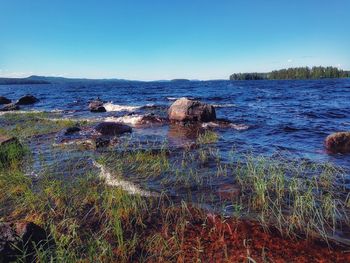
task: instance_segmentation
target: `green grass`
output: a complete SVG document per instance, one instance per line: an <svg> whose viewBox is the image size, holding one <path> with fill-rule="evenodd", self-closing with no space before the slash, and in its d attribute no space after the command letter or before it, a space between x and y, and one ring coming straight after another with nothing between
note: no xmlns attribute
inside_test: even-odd
<svg viewBox="0 0 350 263"><path fill-rule="evenodd" d="M196 152L184 151L182 157L175 159L164 151L155 153L135 148L133 150L105 157L105 165L110 166L116 176L132 178L137 180L158 178L165 189L170 188L185 190L190 193L193 186L200 187L210 187L212 181L215 177L226 178L232 177L241 190L240 195L232 198L232 207L238 207L242 216L251 216L259 219L262 225L277 225L282 235L304 237L320 237L327 241L336 231L350 225L348 205L349 201L346 192L342 185L342 171L330 164L318 164L300 161L283 160L279 158L257 157L250 155L238 157L239 161L229 164L221 162L220 152L214 147L207 148L200 147ZM210 202L210 193L205 194L203 201ZM211 165L211 172L208 173L207 163Z"/></svg>
<svg viewBox="0 0 350 263"><path fill-rule="evenodd" d="M241 156L234 152L230 153L234 160L224 162L219 150L212 144L218 140L218 134L208 131L197 138L198 149L173 153L165 144L157 150L151 150L155 145L133 144L127 141L114 152L101 153L96 161L110 169L116 177L144 180L156 180L165 190L156 197L143 197L139 195L132 195L120 188L107 186L97 173L91 170L77 176L75 168L64 159L65 169L69 169L69 178L63 177L44 169L39 180L33 180L24 173L24 162L30 153L25 148L17 148L16 144L0 150L0 160L4 160L0 172L0 221L15 220L29 220L47 229L56 246L52 249L36 248L36 262L126 262L141 261L148 262L181 260L186 244L186 230L198 221L204 230L208 225L207 211L199 209L195 210L191 207L192 189L204 187L203 201L208 202L211 197L207 190L215 190L217 186L213 183L216 179L231 182L241 190L222 206L232 206L234 218L226 219L226 223L241 217L256 219L267 229L272 225L278 228L282 234L290 237L311 238L320 237L327 241L332 234L343 227L349 227L350 196L341 185L342 171L330 164L318 164L249 155ZM24 141L34 135L57 131L73 124L69 121L49 121L46 114L8 114L0 117L4 133L11 135L16 135ZM206 242L205 237L199 235L193 250L193 261L200 260ZM169 188L185 190L188 196L181 196L181 201L175 201L165 194ZM61 166L60 158L42 158L42 167L52 160ZM223 237L225 232L217 228L209 230ZM227 247L223 247L226 257L228 258ZM247 260L252 256L247 252ZM33 127L26 127L28 122Z"/></svg>
<svg viewBox="0 0 350 263"><path fill-rule="evenodd" d="M207 130L203 133L199 134L198 139L197 137L196 143L200 145L207 144L211 144L215 143L219 140L219 136L216 132L208 130Z"/></svg>
<svg viewBox="0 0 350 263"><path fill-rule="evenodd" d="M17 140L12 141L14 142L7 143L3 145L1 145L0 150L0 169L3 169L18 166L22 159L28 151L28 149L20 144Z"/></svg>
<svg viewBox="0 0 350 263"><path fill-rule="evenodd" d="M53 116L48 113L38 113L8 113L0 116L0 122L1 126L0 130L0 134L3 134L16 137L22 140L30 137L35 136L56 132L64 128L76 125L76 121L74 121L67 119L49 119Z"/></svg>
<svg viewBox="0 0 350 263"><path fill-rule="evenodd" d="M258 214L260 220L264 225L275 224L279 227L281 233L291 236L299 235L314 236L321 237L326 240L336 232L336 230L350 224L348 215L349 211L346 206L345 190L341 184L342 175L342 171L329 164L289 163L279 160L263 157L255 158L251 156L247 156L244 160L241 159L239 164L234 165L233 170L236 175L237 182L243 190L243 198L240 205L244 207L246 211L253 211ZM307 173L309 177L305 177Z"/></svg>
<svg viewBox="0 0 350 263"><path fill-rule="evenodd" d="M15 172L2 171L0 175L0 187L7 190L0 193L0 222L15 218L19 218L31 221L48 229L51 234L50 238L56 245L52 252L39 247L36 256L37 260L43 262L53 261L64 262L76 262L82 260L93 262L108 262L112 261L129 262L141 257L148 258L152 257L154 243L158 241L159 234L152 232L152 222L160 222L170 228L173 218L168 216L174 206L167 200L144 199L137 195L130 195L118 188L111 188L106 186L103 181L99 180L97 175L89 174L69 182L58 180L53 175L47 175L40 180L39 184L34 186L29 178L19 170ZM173 246L164 246L161 253L169 257L173 257L179 253ZM176 219L178 224L185 224L186 220L184 214ZM184 229L177 229L174 233L174 239L178 238L179 232ZM159 219L159 213L164 216Z"/></svg>

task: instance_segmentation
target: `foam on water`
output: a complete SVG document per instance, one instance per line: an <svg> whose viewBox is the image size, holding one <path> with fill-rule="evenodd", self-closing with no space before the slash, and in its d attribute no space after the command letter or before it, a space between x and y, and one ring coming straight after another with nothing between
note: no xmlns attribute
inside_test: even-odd
<svg viewBox="0 0 350 263"><path fill-rule="evenodd" d="M132 112L141 108L140 106L134 106L122 105L114 104L110 102L109 103L105 103L104 106L107 112L114 112L127 111Z"/></svg>
<svg viewBox="0 0 350 263"><path fill-rule="evenodd" d="M236 105L235 104L231 104L227 103L229 104L215 104L211 105L214 106L216 108L227 108L236 107Z"/></svg>
<svg viewBox="0 0 350 263"><path fill-rule="evenodd" d="M128 115L120 117L108 117L104 119L104 121L112 122L125 123L123 124L135 125L141 120L143 116L142 115L134 114L132 115Z"/></svg>
<svg viewBox="0 0 350 263"><path fill-rule="evenodd" d="M130 194L134 195L138 194L139 195L148 197L151 196L157 196L157 194L149 191L144 190L140 188L136 185L131 182L118 178L113 178L112 174L102 165L94 161L93 162L94 166L100 169L100 175L99 173L100 178L104 179L107 185L115 187L121 187L122 189Z"/></svg>
<svg viewBox="0 0 350 263"><path fill-rule="evenodd" d="M240 131L249 129L249 126L244 124L237 124L231 123L227 126L230 128ZM202 126L204 128L213 128L220 127L220 124L219 124L215 122L206 122L208 123L203 123Z"/></svg>

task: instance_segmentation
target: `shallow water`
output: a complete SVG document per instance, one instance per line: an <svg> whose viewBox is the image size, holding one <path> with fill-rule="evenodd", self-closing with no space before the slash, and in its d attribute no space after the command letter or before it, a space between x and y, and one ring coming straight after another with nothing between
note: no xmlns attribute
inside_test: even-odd
<svg viewBox="0 0 350 263"><path fill-rule="evenodd" d="M33 153L33 166L29 168L28 174L35 177L45 173L53 173L58 176L66 178L88 172L96 172L106 179L107 184L121 187L128 192L149 196L164 192L175 200L185 200L204 208L230 214L235 212L229 197L236 189L234 176L218 175L218 165L234 164L246 153L271 157L297 166L303 162L315 164L329 162L344 169L346 179L338 182L345 185L346 197L350 188L350 155L330 154L326 152L323 143L329 133L350 130L350 80L280 81L252 81L234 82L226 81L184 82L147 82L93 83L89 82L42 85L0 85L0 95L14 100L27 93L33 94L40 99L39 103L29 106L22 106L21 111L55 112L49 117L97 121L121 121L133 126L133 133L119 138L119 142L130 141L132 146L123 150L132 151L135 144L139 150L160 149L166 140L170 153L167 157L174 170L164 171L160 175L152 174L152 168L149 174L135 172L133 164L124 167L125 172L122 176L116 175L115 161L101 165L94 161L101 156L109 156L111 152L104 153L105 149L93 150L80 148L75 145L54 145L60 133L43 135L30 139L29 145ZM233 123L230 127L214 129L219 135L219 140L212 148L220 151L219 162L214 153L204 165L199 160L199 150L193 149L184 157L184 148L197 140L197 133L194 129L175 125L156 125L149 127L140 127L134 124L145 114L152 113L165 117L168 108L174 100L181 97L188 97L200 100L215 106L218 118L228 119ZM99 97L105 102L107 113L91 113L88 109L89 100ZM349 230L339 234L349 240ZM182 158L188 161L185 168L181 167ZM118 146L111 151L118 151L123 148ZM231 161L232 148L235 155Z"/></svg>
<svg viewBox="0 0 350 263"><path fill-rule="evenodd" d="M249 81L235 82L225 81L169 82L145 82L93 83L89 82L41 85L0 85L0 95L6 96L14 100L27 93L33 94L41 100L33 106L21 107L25 110L54 111L63 111L63 115L68 118L123 120L131 125L143 114L152 112L161 115L166 115L166 108L177 98L185 96L198 99L216 106L217 116L231 120L236 124L248 125L249 129L224 129L220 131L220 139L219 146L222 151L227 151L234 146L237 151L247 151L271 156L277 152L285 154L292 158L305 158L319 162L329 161L348 169L350 168L349 155L330 155L324 150L323 142L326 136L331 132L350 130L350 80L343 79L335 80L278 81ZM98 114L90 113L87 108L88 101L98 97L109 103L107 108L110 112ZM144 131L148 134L161 137L169 137L169 129L160 128Z"/></svg>

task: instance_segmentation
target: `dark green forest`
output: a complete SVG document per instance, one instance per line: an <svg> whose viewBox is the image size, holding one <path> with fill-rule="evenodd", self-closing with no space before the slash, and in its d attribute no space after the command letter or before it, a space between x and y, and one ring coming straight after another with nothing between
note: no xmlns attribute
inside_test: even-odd
<svg viewBox="0 0 350 263"><path fill-rule="evenodd" d="M335 78L346 78L350 77L350 72L339 69L335 67L324 67L321 66L317 67L304 67L292 68L277 70L267 73L235 73L230 76L230 80L278 80L299 79L312 79Z"/></svg>

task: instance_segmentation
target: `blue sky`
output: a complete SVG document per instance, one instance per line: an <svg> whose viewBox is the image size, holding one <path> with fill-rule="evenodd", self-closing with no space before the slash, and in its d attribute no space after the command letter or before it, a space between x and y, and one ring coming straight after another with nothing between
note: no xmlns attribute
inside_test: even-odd
<svg viewBox="0 0 350 263"><path fill-rule="evenodd" d="M0 0L0 76L19 77L35 74L74 77L105 78L120 78L146 80L181 78L200 79L210 79L227 78L233 72L263 72L286 67L321 65L336 66L350 70L350 0L344 0L259 0L156 0L126 0L122 1L94 0Z"/></svg>

